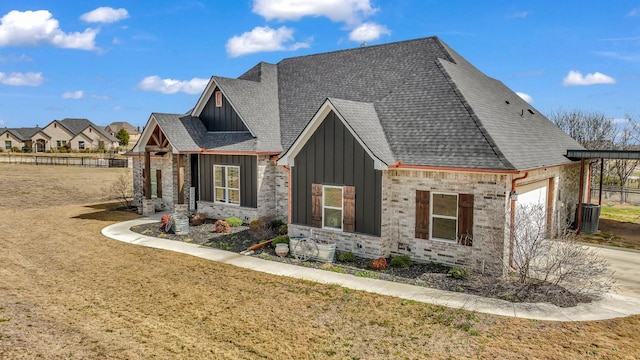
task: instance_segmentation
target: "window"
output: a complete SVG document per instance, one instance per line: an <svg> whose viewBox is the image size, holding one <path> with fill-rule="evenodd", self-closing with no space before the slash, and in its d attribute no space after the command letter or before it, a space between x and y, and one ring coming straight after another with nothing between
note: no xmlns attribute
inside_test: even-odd
<svg viewBox="0 0 640 360"><path fill-rule="evenodd" d="M154 172L153 168L150 172L150 187L151 197L160 198L162 198L162 174L160 169L156 169Z"/></svg>
<svg viewBox="0 0 640 360"><path fill-rule="evenodd" d="M343 187L328 186L324 185L323 188L323 223L322 228L333 228L342 230L343 216Z"/></svg>
<svg viewBox="0 0 640 360"><path fill-rule="evenodd" d="M222 107L222 92L220 91L215 91L215 95L214 93L215 99L215 107Z"/></svg>
<svg viewBox="0 0 640 360"><path fill-rule="evenodd" d="M431 238L434 239L448 240L455 241L457 237L457 208L458 198L457 194L450 194L432 193L431 206Z"/></svg>
<svg viewBox="0 0 640 360"><path fill-rule="evenodd" d="M67 141L65 140L57 140L57 147L60 148L66 145L67 143Z"/></svg>
<svg viewBox="0 0 640 360"><path fill-rule="evenodd" d="M215 202L225 203L237 205L240 205L240 170L239 166L221 165L214 165L214 194Z"/></svg>
<svg viewBox="0 0 640 360"><path fill-rule="evenodd" d="M473 194L459 194L441 193L417 190L416 193L416 213L415 238L448 241L456 242L461 245L472 246L473 234Z"/></svg>
<svg viewBox="0 0 640 360"><path fill-rule="evenodd" d="M84 141L80 141L79 140L78 145L79 150L84 150L85 148L85 143Z"/></svg>
<svg viewBox="0 0 640 360"><path fill-rule="evenodd" d="M317 184L312 184L311 225L317 227L341 230L348 232L355 232L355 186L337 186Z"/></svg>
<svg viewBox="0 0 640 360"><path fill-rule="evenodd" d="M7 150L11 150L12 148L12 142L10 140L6 140L5 143L5 149Z"/></svg>

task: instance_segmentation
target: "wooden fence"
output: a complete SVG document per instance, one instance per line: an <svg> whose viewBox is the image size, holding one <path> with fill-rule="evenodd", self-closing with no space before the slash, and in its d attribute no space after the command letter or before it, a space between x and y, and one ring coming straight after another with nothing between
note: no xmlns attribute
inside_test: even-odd
<svg viewBox="0 0 640 360"><path fill-rule="evenodd" d="M0 158L0 163L21 164L48 165L76 166L87 167L121 168L125 168L129 167L129 158L108 158L86 157L56 156L47 156L3 155Z"/></svg>

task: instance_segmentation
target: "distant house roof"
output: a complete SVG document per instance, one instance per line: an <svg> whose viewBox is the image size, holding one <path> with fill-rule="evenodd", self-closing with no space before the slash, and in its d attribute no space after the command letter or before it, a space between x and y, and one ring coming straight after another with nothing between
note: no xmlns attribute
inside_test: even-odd
<svg viewBox="0 0 640 360"><path fill-rule="evenodd" d="M41 131L43 136L50 138L48 135L42 132L42 128L36 127L32 128L28 128L22 127L24 128L8 128L0 129L0 135L6 132L10 133L15 137L19 139L24 142L25 141L30 141L33 136Z"/></svg>
<svg viewBox="0 0 640 360"><path fill-rule="evenodd" d="M409 165L500 170L522 170L567 163L566 150L583 148L502 83L485 75L436 37L426 38L285 59L276 64L260 63L237 79L213 77L197 104L188 115L173 115L173 121L157 120L184 152L196 147L229 151L266 151L286 153L327 100L374 155L388 165L400 162ZM208 133L198 117L216 87L220 89L250 132L234 134Z"/></svg>
<svg viewBox="0 0 640 360"><path fill-rule="evenodd" d="M93 128L106 138L113 142L119 141L100 126L95 125L94 123L87 119L81 118L66 118L62 120L55 120L71 133L75 136L82 132L89 127Z"/></svg>
<svg viewBox="0 0 640 360"><path fill-rule="evenodd" d="M134 126L127 122L112 122L112 123L106 126L105 126L104 130L111 133L116 134L122 129L124 128L130 135L136 135L140 133L139 128L134 127Z"/></svg>

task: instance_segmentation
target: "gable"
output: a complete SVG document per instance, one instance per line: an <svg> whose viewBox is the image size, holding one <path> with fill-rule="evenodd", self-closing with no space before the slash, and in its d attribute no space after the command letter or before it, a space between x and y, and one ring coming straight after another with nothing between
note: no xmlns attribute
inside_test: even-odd
<svg viewBox="0 0 640 360"><path fill-rule="evenodd" d="M220 91L219 87L216 87L199 116L207 130L208 131L249 131L241 119L224 94ZM220 103L216 105L216 96L221 96ZM220 95L215 95L219 92Z"/></svg>

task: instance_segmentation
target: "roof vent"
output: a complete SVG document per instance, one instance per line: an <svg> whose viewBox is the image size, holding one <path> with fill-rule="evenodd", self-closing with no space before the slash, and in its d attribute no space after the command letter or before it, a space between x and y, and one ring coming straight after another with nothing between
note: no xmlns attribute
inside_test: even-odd
<svg viewBox="0 0 640 360"><path fill-rule="evenodd" d="M507 100L505 100L506 105L507 104L509 104L511 103Z"/></svg>
<svg viewBox="0 0 640 360"><path fill-rule="evenodd" d="M535 111L530 110L532 109L527 109L528 112L532 115L536 114L533 112Z"/></svg>

